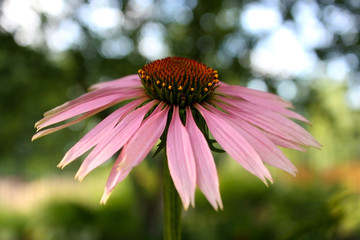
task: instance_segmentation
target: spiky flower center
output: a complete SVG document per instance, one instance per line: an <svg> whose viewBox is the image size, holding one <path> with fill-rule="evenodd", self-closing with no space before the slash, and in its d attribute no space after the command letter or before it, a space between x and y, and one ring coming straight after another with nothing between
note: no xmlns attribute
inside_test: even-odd
<svg viewBox="0 0 360 240"><path fill-rule="evenodd" d="M147 94L152 98L167 102L170 104L180 105L182 107L197 102L199 103L208 100L219 82L218 76L218 72L207 66L194 60L180 57L168 57L163 59L157 60L147 64L143 68L138 71L140 77Z"/></svg>

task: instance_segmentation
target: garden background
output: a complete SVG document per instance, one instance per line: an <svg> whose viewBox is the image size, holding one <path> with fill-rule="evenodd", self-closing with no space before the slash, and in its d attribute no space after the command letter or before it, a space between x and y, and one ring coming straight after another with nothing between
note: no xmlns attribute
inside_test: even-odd
<svg viewBox="0 0 360 240"><path fill-rule="evenodd" d="M150 61L168 56L182 56L198 60L219 71L221 81L275 93L294 103L295 110L308 118L313 126L305 126L323 146L322 150L311 149L306 153L285 150L286 154L298 168L297 178L274 168L270 168L275 183L267 187L257 178L245 171L225 154L215 154L224 206L224 211L215 212L201 193L197 191L196 206L183 213L183 239L319 239L360 239L360 58L360 2L356 0L287 0L238 1L172 0L1 0L0 6L0 240L53 240L162 239L162 204L161 159L148 157L143 163L134 169L128 178L118 185L105 207L99 203L112 161L94 170L81 184L73 179L81 161L77 160L63 170L55 168L66 151L109 112L105 111L90 119L53 135L31 142L34 123L42 117L42 113L84 93L91 84L136 73L139 68Z"/></svg>

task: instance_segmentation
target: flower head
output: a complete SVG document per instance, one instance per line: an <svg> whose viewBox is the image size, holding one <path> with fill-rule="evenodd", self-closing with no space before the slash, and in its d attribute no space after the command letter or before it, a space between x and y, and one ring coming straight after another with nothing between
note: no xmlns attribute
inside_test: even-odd
<svg viewBox="0 0 360 240"><path fill-rule="evenodd" d="M293 122L290 118L309 123L305 118L289 109L293 105L273 94L249 89L239 86L231 86L219 81L218 72L196 61L179 57L169 57L147 64L135 74L111 81L96 84L91 87L91 91L44 114L44 118L37 122L35 126L39 132L33 136L33 140L74 124L103 110L126 100L131 101L110 114L75 144L65 155L58 166L62 168L91 149L90 153L85 159L75 177L81 180L91 171L109 159L117 152L121 150L110 173L101 202L105 203L115 186L129 175L131 170L143 160L160 139L159 149L165 148L171 177L185 208L194 203L195 189L197 185L215 209L222 208L217 172L211 150L215 148L209 132L224 150L245 169L259 178L266 184L268 179L272 183L272 178L264 163L284 170L295 175L296 168L277 146L304 151L306 147L321 148L320 144L302 127ZM53 128L48 126L71 119L59 126Z"/></svg>

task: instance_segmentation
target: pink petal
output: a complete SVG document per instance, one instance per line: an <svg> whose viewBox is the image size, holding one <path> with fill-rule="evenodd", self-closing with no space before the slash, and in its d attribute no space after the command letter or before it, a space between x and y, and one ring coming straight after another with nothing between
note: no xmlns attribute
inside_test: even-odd
<svg viewBox="0 0 360 240"><path fill-rule="evenodd" d="M267 132L263 132L273 143L279 146L286 148L293 149L299 151L306 152L306 151L299 143L293 142L278 136Z"/></svg>
<svg viewBox="0 0 360 240"><path fill-rule="evenodd" d="M296 168L288 159L276 145L264 134L257 128L243 120L238 118L231 119L239 126L239 131L244 138L252 145L255 150L259 155L263 162L278 168L286 171L295 176Z"/></svg>
<svg viewBox="0 0 360 240"><path fill-rule="evenodd" d="M185 209L188 209L190 202L194 205L194 201L196 182L196 170L195 161L190 141L189 136L186 130L181 121L179 114L179 107L174 105L172 119L170 123L167 136L166 149L166 154L167 152L169 170L175 186L179 194Z"/></svg>
<svg viewBox="0 0 360 240"><path fill-rule="evenodd" d="M118 170L130 168L131 169L140 163L147 155L162 135L166 125L167 119L167 115L169 110L169 106L166 106L163 110L159 111L154 111L151 116L146 119L138 130L126 145L123 150L124 154L123 158L118 166ZM163 104L159 104L158 109L162 108Z"/></svg>
<svg viewBox="0 0 360 240"><path fill-rule="evenodd" d="M290 104L291 106L291 103L284 100L275 94L263 91L252 89L246 87L235 85L230 85L223 82L222 81L218 89L222 92L227 92L228 95L231 95L235 97L239 97L242 98L242 95L247 95L264 98L269 100L273 100L283 102L289 105Z"/></svg>
<svg viewBox="0 0 360 240"><path fill-rule="evenodd" d="M137 79L133 77L135 75L130 75L130 76L122 78L122 79L126 81L122 81L120 85L119 82L115 82L118 80L99 83L99 88L93 87L98 85L96 84L89 88L91 89L90 90L94 89L94 90L84 94L79 97L53 109L45 113L44 116L47 116L60 111L61 110L69 106L87 101L95 97L95 98L99 96L107 95L124 92L127 92L128 89L134 88L137 83L139 83L139 78L137 78ZM136 89L139 90L141 89Z"/></svg>
<svg viewBox="0 0 360 240"><path fill-rule="evenodd" d="M206 109L197 103L193 105L197 108L204 118L210 131L213 135L216 140L226 152L248 171L258 177L267 185L265 177L272 182L271 176L267 168L263 164L258 154L253 148L244 138L238 130L235 124L226 117L224 118L225 114L217 110L216 113L211 112Z"/></svg>
<svg viewBox="0 0 360 240"><path fill-rule="evenodd" d="M236 105L236 107L232 107L222 103L215 104L222 108L226 111L238 117L243 119L256 126L270 133L288 140L300 144L298 145L311 146L316 148L320 148L321 146L307 131L292 121L288 119L270 111L263 111L261 114L260 110L242 103L236 102L234 103L231 99L227 99L228 103L231 104Z"/></svg>
<svg viewBox="0 0 360 240"><path fill-rule="evenodd" d="M95 84L90 87L90 90L92 90L104 88L124 88L141 87L142 85L141 81L138 75L136 74L132 75L130 75L122 78L110 81L103 82Z"/></svg>
<svg viewBox="0 0 360 240"><path fill-rule="evenodd" d="M56 127L50 128L40 131L33 136L32 141L33 141L39 138L47 135L58 131L65 128L73 125L83 120L100 112L114 104L109 104L99 108L98 108L87 113L73 120L62 125ZM143 101L147 100L147 98L143 98L142 102Z"/></svg>
<svg viewBox="0 0 360 240"><path fill-rule="evenodd" d="M56 114L72 106L75 106L82 103L101 97L117 94L127 93L129 89L113 88L107 88L103 89L99 89L86 93L82 95L77 98L67 102L55 108L44 113L45 117ZM136 90L139 91L139 89Z"/></svg>
<svg viewBox="0 0 360 240"><path fill-rule="evenodd" d="M117 166L119 165L123 158L123 152L122 150L119 156L115 162L113 166L107 181L103 195L100 201L101 204L106 204L107 201L116 185L118 183L124 180L128 175L132 169L131 168L124 170L118 170L118 168ZM126 146L127 145L123 146L126 147Z"/></svg>
<svg viewBox="0 0 360 240"><path fill-rule="evenodd" d="M134 135L125 145L119 157L116 161L113 167L109 177L107 181L105 189L101 202L104 204L117 184L123 180L128 175L132 168L139 164L147 155L156 143L161 136L165 128L167 120L167 116L169 109L167 105L162 111L154 112L146 119L138 130Z"/></svg>
<svg viewBox="0 0 360 240"><path fill-rule="evenodd" d="M97 109L89 112L73 120L62 125L56 127L50 128L40 131L37 133L32 137L32 141L33 141L39 138L47 135L58 131L65 128L73 125L89 117L94 115L99 112L105 109L106 108L100 108L102 109Z"/></svg>
<svg viewBox="0 0 360 240"><path fill-rule="evenodd" d="M290 174L294 175L297 170L295 166L290 162L282 152L268 136L258 128L250 124L246 121L239 118L235 115L230 119L234 122L241 128L240 130L245 138L254 148L264 162L273 166L284 170L289 172ZM219 105L226 111L232 112L237 110L220 103ZM212 112L219 111L215 107L209 105L208 107ZM259 108L258 110L255 105L250 107L254 111L261 113ZM233 99L227 101L232 104ZM298 148L303 149L296 145L294 145Z"/></svg>
<svg viewBox="0 0 360 240"><path fill-rule="evenodd" d="M86 152L100 142L109 135L116 125L121 119L132 111L145 100L143 99L139 99L129 103L115 111L103 120L97 125L81 139L67 152L61 161L58 166L62 168Z"/></svg>
<svg viewBox="0 0 360 240"><path fill-rule="evenodd" d="M45 117L39 121L35 125L38 130L53 124L66 120L84 113L102 108L105 106L108 107L125 100L142 97L144 96L144 91L141 89L131 89L124 91L115 90L99 90L95 91L85 94L74 100L66 103L44 114ZM100 92L96 94L92 94L98 91Z"/></svg>
<svg viewBox="0 0 360 240"><path fill-rule="evenodd" d="M197 126L193 118L190 107L186 107L186 114L187 118L185 127L189 135L190 140L195 159L196 171L196 180L197 184L208 200L216 211L219 205L221 210L223 207L220 195L218 177L216 167L211 151L205 138L202 133Z"/></svg>
<svg viewBox="0 0 360 240"><path fill-rule="evenodd" d="M286 117L288 117L299 120L308 124L310 124L310 122L305 118L299 114L290 110L287 109L277 104L270 103L265 99L264 98L264 102L268 102L267 103L261 106L242 100L238 99L232 99L229 102L229 98L221 96L217 96L216 98L221 101L225 102L232 105L245 105L257 112L271 111L282 115Z"/></svg>
<svg viewBox="0 0 360 240"><path fill-rule="evenodd" d="M216 90L217 93L228 95L230 96L244 99L257 105L264 106L264 107L275 104L286 108L290 108L293 107L291 103L284 100L277 96L277 95L266 92L255 90L240 86L228 85L221 83L221 84Z"/></svg>
<svg viewBox="0 0 360 240"><path fill-rule="evenodd" d="M146 113L158 102L154 100L150 102L144 106L139 108L132 112L122 119L118 125L112 130L110 135L105 137L102 141L98 143L94 149L87 157L82 164L75 177L81 181L89 172L100 165L107 160L118 151L122 148L125 143L131 138L140 126Z"/></svg>

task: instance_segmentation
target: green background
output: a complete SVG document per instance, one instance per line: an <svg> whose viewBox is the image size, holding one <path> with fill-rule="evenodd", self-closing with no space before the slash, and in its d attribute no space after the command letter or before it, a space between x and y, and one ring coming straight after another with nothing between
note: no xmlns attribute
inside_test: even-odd
<svg viewBox="0 0 360 240"><path fill-rule="evenodd" d="M37 31L23 33L22 27L9 25L9 3L20 1L8 0L0 2L0 171L0 240L24 239L28 240L67 239L162 239L162 204L161 159L149 157L130 174L115 190L107 205L103 206L99 202L113 160L97 168L81 184L73 179L83 157L62 170L55 167L68 149L110 111L105 111L90 119L62 131L32 142L33 128L44 112L84 93L91 84L135 73L155 56L146 54L142 44L147 29L156 37L156 29L162 33L161 40L157 39L166 51L166 55L190 57L204 63L219 71L221 81L246 86L255 78L260 79L270 92L281 93L281 83L287 82L297 90L291 99L297 111L307 117L313 126L305 126L323 146L322 151L311 149L305 154L285 149L286 154L299 169L296 179L281 170L270 168L275 183L267 187L258 179L245 171L226 154L214 154L217 163L224 210L215 212L199 191L196 197L196 206L183 213L183 239L360 239L360 111L360 74L359 70L360 42L360 5L356 0L342 1L329 0L317 1L180 1L180 5L174 5L175 1L62 1L66 8L66 13L55 17L35 4L31 8L38 20ZM250 31L241 19L250 6L276 9L281 20L278 27L286 26L299 35L307 19L298 17L298 11L305 12L306 7L314 10L317 23L325 30L325 43L301 45L316 59L316 66L312 71L293 74L274 74L254 68L252 55L263 40L275 33L276 28L255 32ZM80 13L88 7L99 8L103 6L117 11L122 20L114 23L110 30L92 25ZM61 48L54 46L50 36L51 31L70 29L64 22L76 25L81 37ZM332 74L342 70L333 60L340 59L347 64L347 72L338 79ZM66 42L66 38L55 35L55 40ZM21 15L23 1L15 11ZM145 49L152 49L152 45L145 41ZM123 44L112 46L110 40ZM26 37L39 40L25 42ZM349 25L350 20L351 30L340 27Z"/></svg>

